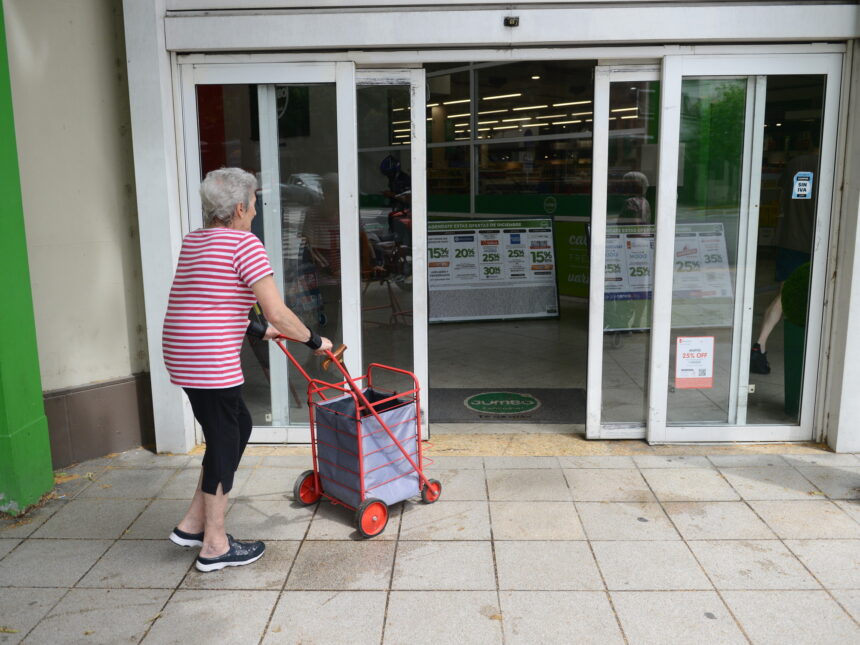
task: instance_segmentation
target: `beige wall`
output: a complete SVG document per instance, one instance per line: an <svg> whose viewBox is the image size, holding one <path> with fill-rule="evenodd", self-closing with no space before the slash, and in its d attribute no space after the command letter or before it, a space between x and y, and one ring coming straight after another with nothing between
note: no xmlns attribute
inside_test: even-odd
<svg viewBox="0 0 860 645"><path fill-rule="evenodd" d="M121 0L3 0L5 17L26 228L43 389L47 391L112 380L148 369L133 168Z"/></svg>

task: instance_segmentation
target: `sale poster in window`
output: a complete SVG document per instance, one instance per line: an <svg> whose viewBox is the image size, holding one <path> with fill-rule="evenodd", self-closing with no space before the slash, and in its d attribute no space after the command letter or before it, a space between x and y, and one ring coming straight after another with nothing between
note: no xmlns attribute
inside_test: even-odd
<svg viewBox="0 0 860 645"><path fill-rule="evenodd" d="M687 337L679 336L676 340L675 389L707 389L713 387L714 345L714 336L694 337Z"/></svg>

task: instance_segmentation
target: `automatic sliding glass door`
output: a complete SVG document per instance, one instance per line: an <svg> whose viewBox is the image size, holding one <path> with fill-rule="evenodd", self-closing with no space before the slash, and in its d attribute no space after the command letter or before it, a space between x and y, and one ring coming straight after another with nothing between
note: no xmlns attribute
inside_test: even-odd
<svg viewBox="0 0 860 645"><path fill-rule="evenodd" d="M663 73L663 107L653 336L651 347L648 441L778 441L811 439L821 340L821 331L841 61L839 55L811 55L803 57L667 57Z"/></svg>

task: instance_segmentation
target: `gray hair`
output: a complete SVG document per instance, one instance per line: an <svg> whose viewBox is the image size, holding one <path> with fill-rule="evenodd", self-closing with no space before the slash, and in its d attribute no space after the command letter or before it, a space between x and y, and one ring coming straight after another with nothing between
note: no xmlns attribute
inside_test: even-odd
<svg viewBox="0 0 860 645"><path fill-rule="evenodd" d="M255 176L239 168L221 168L209 172L201 183L200 192L203 212L204 226L209 227L215 224L229 226L232 221L236 205L242 203L245 209L249 208L251 194L257 190L257 181Z"/></svg>

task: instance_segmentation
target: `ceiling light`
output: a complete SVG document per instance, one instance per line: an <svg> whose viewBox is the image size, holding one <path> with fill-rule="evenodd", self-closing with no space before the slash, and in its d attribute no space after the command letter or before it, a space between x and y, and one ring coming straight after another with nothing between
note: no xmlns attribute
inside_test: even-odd
<svg viewBox="0 0 860 645"><path fill-rule="evenodd" d="M581 112L571 113L571 116L585 116L590 115L593 113L590 111L586 111L588 112Z"/></svg>
<svg viewBox="0 0 860 645"><path fill-rule="evenodd" d="M637 119L640 117L637 115L624 115L619 117L621 118L619 119Z"/></svg>
<svg viewBox="0 0 860 645"><path fill-rule="evenodd" d="M409 132L410 130L410 128L405 128L403 129L395 129L392 131L397 132Z"/></svg>
<svg viewBox="0 0 860 645"><path fill-rule="evenodd" d="M478 114L481 115L493 114L497 113L501 113L509 111L508 109L497 109L495 110L479 111Z"/></svg>
<svg viewBox="0 0 860 645"><path fill-rule="evenodd" d="M580 105L589 104L593 102L590 100L585 100L581 101L578 101L558 103L553 103L552 106L555 107L559 107L575 105Z"/></svg>
<svg viewBox="0 0 860 645"><path fill-rule="evenodd" d="M430 108L439 106L441 104L437 103L429 103L431 104L427 104L426 107Z"/></svg>
<svg viewBox="0 0 860 645"><path fill-rule="evenodd" d="M461 114L457 114L449 115L446 117L449 119L456 118L467 117L471 116L471 113L459 113Z"/></svg>
<svg viewBox="0 0 860 645"><path fill-rule="evenodd" d="M522 96L522 93L512 93L508 94L484 97L483 100L494 100L506 98L514 98Z"/></svg>
<svg viewBox="0 0 860 645"><path fill-rule="evenodd" d="M513 122L526 121L530 121L532 117L521 117L517 118L514 118L502 119L503 122Z"/></svg>
<svg viewBox="0 0 860 645"><path fill-rule="evenodd" d="M609 111L615 113L620 112L634 111L638 110L638 107L629 107L627 108L620 108L612 109Z"/></svg>
<svg viewBox="0 0 860 645"><path fill-rule="evenodd" d="M531 75L531 80L540 80L541 77L538 75L533 75L532 77Z"/></svg>
<svg viewBox="0 0 860 645"><path fill-rule="evenodd" d="M467 123L461 123L459 124L454 124L454 127L457 128L467 127L471 124Z"/></svg>
<svg viewBox="0 0 860 645"><path fill-rule="evenodd" d="M579 120L568 120L564 121L560 121L550 123L553 125L563 125L576 123L580 123L583 121Z"/></svg>
<svg viewBox="0 0 860 645"><path fill-rule="evenodd" d="M392 125L395 125L409 123L411 122L408 120L403 120L401 121L396 121L392 122Z"/></svg>
<svg viewBox="0 0 860 645"><path fill-rule="evenodd" d="M462 99L458 100L448 101L441 103L444 105L450 105L462 103L468 103L471 99L466 98L468 99Z"/></svg>
<svg viewBox="0 0 860 645"><path fill-rule="evenodd" d="M485 125L497 123L500 122L497 120L487 120L483 121L478 121L478 124L481 125Z"/></svg>
<svg viewBox="0 0 860 645"><path fill-rule="evenodd" d="M563 113L560 114L535 116L535 118L538 119L546 119L559 118L563 118L567 116L567 114Z"/></svg>
<svg viewBox="0 0 860 645"><path fill-rule="evenodd" d="M541 109L549 107L548 105L535 105L531 106L527 106L519 107L512 108L513 111L532 110L537 109Z"/></svg>
<svg viewBox="0 0 860 645"><path fill-rule="evenodd" d="M509 126L498 126L493 128L494 132L496 130L501 130L514 129L520 127L516 125L511 125Z"/></svg>

